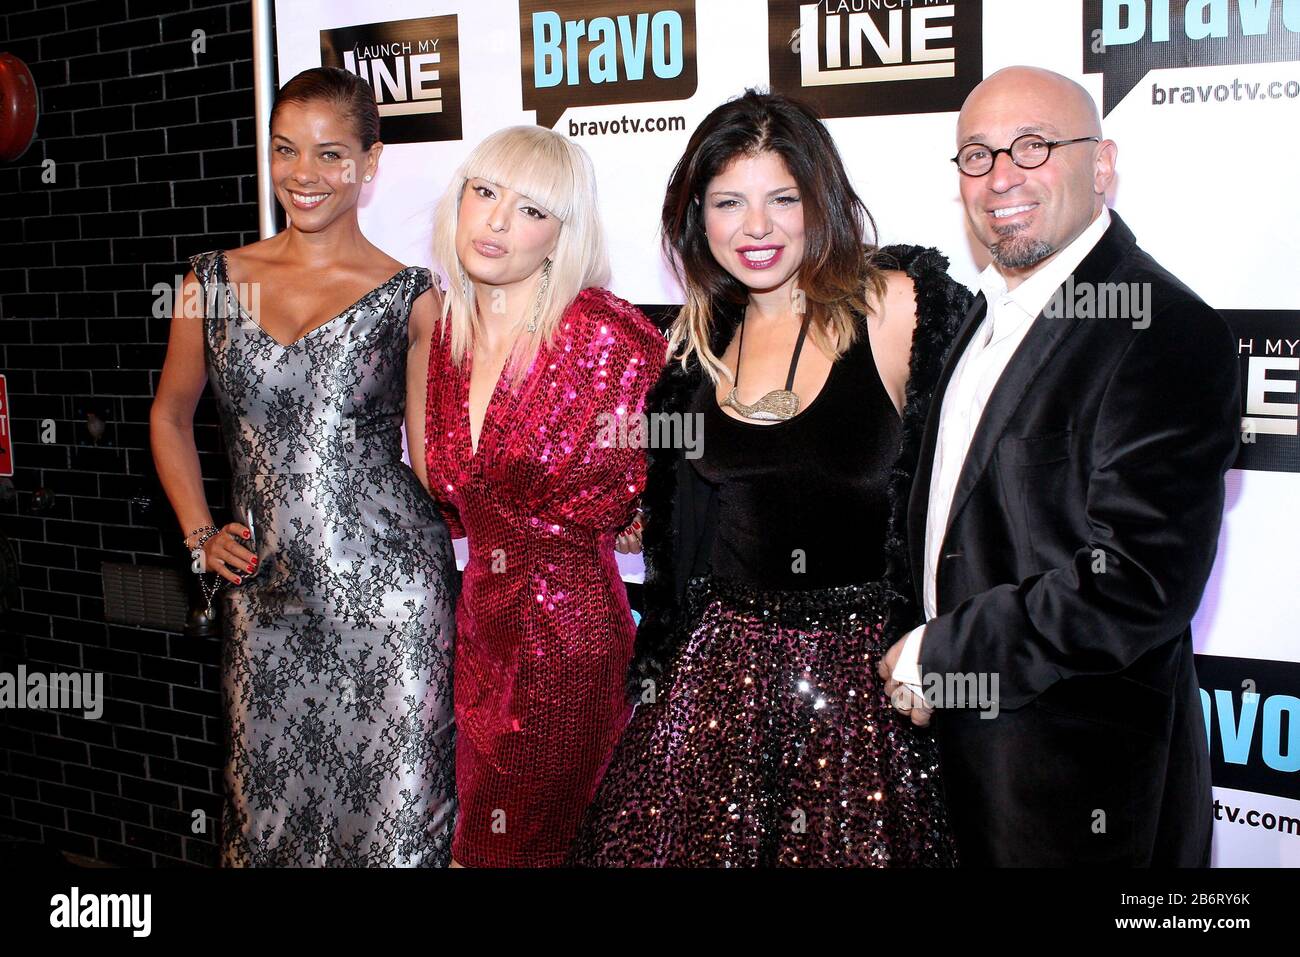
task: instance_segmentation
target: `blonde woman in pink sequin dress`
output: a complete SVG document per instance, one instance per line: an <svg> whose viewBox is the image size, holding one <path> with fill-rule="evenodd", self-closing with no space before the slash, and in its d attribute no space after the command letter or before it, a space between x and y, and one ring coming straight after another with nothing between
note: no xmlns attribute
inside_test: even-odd
<svg viewBox="0 0 1300 957"><path fill-rule="evenodd" d="M437 214L435 253L451 280L440 336L435 334L430 356L426 440L430 486L456 536L468 536L469 556L458 606L454 687L459 815L451 852L460 866L543 866L561 863L630 711L622 689L635 638L633 621L614 557L616 537L632 522L645 471L644 450L616 441L618 423L638 414L664 362L666 342L642 312L602 288L608 272L590 161L580 148L546 128L516 127L499 131L480 144L453 178Z"/></svg>

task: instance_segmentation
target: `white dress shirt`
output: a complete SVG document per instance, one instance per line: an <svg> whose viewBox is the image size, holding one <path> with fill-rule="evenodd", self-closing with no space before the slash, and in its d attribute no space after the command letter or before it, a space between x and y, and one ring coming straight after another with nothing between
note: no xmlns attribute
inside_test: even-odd
<svg viewBox="0 0 1300 957"><path fill-rule="evenodd" d="M1020 344L1050 299L1098 242L1111 222L1106 206L1088 227L1047 264L1035 270L1012 291L992 262L981 274L978 281L987 303L985 316L958 360L944 394L938 422L935 453L931 474L924 547L923 610L926 621L937 616L937 571L953 498L971 442L979 425L986 403ZM892 677L920 693L922 682L918 661L925 628L924 624L908 633Z"/></svg>

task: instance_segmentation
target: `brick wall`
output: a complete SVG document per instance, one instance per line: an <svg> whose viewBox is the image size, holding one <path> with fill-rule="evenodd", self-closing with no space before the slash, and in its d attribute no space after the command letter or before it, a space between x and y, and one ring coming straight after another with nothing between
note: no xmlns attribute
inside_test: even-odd
<svg viewBox="0 0 1300 957"><path fill-rule="evenodd" d="M0 48L25 60L39 84L41 113L35 143L19 161L0 165L0 370L8 377L17 498L0 504L0 528L19 556L20 586L15 606L0 626L0 671L103 671L107 702L100 720L65 712L0 708L0 832L120 864L213 863L221 782L218 641L104 623L100 566L104 560L182 565L179 531L157 484L148 447L148 411L165 349L169 318L153 318L155 283L173 284L191 254L257 239L249 2L189 0L98 0L70 3L5 0L0 13ZM199 407L196 433L211 503L220 507L227 472L209 397ZM88 411L107 421L104 436L95 444L85 424ZM33 510L33 492L43 487L56 496L48 511ZM191 834L192 811L208 814L208 834ZM40 442L41 421L55 422L54 443ZM193 30L204 30L206 51L193 51Z"/></svg>

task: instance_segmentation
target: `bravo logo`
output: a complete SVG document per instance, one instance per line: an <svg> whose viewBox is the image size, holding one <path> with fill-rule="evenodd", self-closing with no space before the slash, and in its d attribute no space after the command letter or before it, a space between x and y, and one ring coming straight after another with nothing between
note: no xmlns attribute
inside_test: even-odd
<svg viewBox="0 0 1300 957"><path fill-rule="evenodd" d="M1196 655L1196 668L1203 716L1211 760L1214 785L1263 793L1300 800L1300 718L1300 698L1295 694L1300 673L1300 663L1265 659L1243 659L1210 655Z"/></svg>
<svg viewBox="0 0 1300 957"><path fill-rule="evenodd" d="M1103 73L1103 114L1108 114L1151 70L1300 60L1300 0L1085 0L1083 7L1084 73Z"/></svg>
<svg viewBox="0 0 1300 957"><path fill-rule="evenodd" d="M1288 773L1300 770L1300 699L1292 695L1279 694L1261 698L1260 694L1252 692L1237 693L1230 689L1213 689L1213 698L1210 690L1202 688L1200 692L1207 733L1207 743L1214 749L1216 731L1220 751L1225 762L1245 766L1251 759L1253 751L1267 768Z"/></svg>
<svg viewBox="0 0 1300 957"><path fill-rule="evenodd" d="M537 123L551 128L567 108L623 103L672 100L690 97L696 88L695 33L695 3L667 0L640 8L625 2L531 2L520 0L521 55L524 107L537 110Z"/></svg>

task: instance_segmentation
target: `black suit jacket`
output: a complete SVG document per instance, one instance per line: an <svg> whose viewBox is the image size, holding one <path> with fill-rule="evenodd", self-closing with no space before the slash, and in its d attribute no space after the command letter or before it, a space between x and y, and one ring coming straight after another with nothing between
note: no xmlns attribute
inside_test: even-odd
<svg viewBox="0 0 1300 957"><path fill-rule="evenodd" d="M974 708L941 708L935 715L948 801L963 863L978 865L1206 865L1210 859L1211 797L1207 740L1195 675L1190 624L1214 560L1224 497L1223 475L1236 455L1240 423L1239 376L1232 335L1218 314L1137 246L1132 233L1114 213L1112 224L1073 274L1074 284L1137 283L1150 292L1150 325L1140 330L1129 319L1038 316L992 392L972 441L954 495L937 571L937 616L927 624L920 659L922 675L997 675L999 713L990 719ZM908 510L908 536L914 588L920 601L929 492L940 409L953 369L986 312L980 295L960 328L931 404Z"/></svg>

